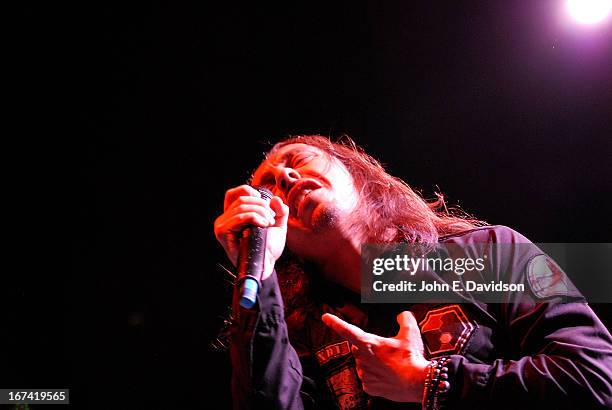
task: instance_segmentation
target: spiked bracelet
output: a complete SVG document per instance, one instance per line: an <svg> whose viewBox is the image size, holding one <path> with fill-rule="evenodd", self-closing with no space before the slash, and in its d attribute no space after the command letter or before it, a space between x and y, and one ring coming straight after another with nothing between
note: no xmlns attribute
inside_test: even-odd
<svg viewBox="0 0 612 410"><path fill-rule="evenodd" d="M443 404L446 393L450 390L450 386L447 363L451 360L448 356L444 356L433 359L427 367L427 371L424 388L422 406L422 410L439 410Z"/></svg>

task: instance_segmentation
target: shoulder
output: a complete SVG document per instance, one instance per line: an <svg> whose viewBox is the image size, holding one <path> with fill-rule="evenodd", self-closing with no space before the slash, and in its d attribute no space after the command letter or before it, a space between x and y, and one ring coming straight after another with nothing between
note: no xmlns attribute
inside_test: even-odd
<svg viewBox="0 0 612 410"><path fill-rule="evenodd" d="M479 255L488 254L491 265L491 271L495 273L496 278L502 277L512 283L526 283L537 300L560 296L576 298L581 295L564 272L554 260L537 245L520 233L506 226L500 225L493 225L473 229L441 237L439 243L443 246L459 247L468 252Z"/></svg>
<svg viewBox="0 0 612 410"><path fill-rule="evenodd" d="M439 246L446 248L455 253L468 255L473 258L481 257L487 260L488 271L492 274L492 279L497 280L503 279L515 283L523 282L531 261L536 257L543 254L541 249L520 233L506 226L500 225L493 225L473 229L440 238Z"/></svg>
<svg viewBox="0 0 612 410"><path fill-rule="evenodd" d="M439 240L440 243L454 243L458 244L481 243L514 244L520 243L531 244L532 242L522 234L504 225L490 225L463 231L449 235L441 236Z"/></svg>

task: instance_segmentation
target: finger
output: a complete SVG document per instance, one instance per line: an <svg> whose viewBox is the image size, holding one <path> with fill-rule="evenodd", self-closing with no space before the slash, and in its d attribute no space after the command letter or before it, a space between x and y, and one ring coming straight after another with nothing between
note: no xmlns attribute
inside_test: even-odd
<svg viewBox="0 0 612 410"><path fill-rule="evenodd" d="M364 392L371 396L376 397L378 396L382 397L386 397L384 393L386 388L388 391L388 386L384 385L382 385L379 383L368 380L366 383L362 383L362 387Z"/></svg>
<svg viewBox="0 0 612 410"><path fill-rule="evenodd" d="M351 349L352 353L356 360L367 361L371 359L371 358L375 356L372 343L368 341L363 341L360 347L354 344L351 346L352 350Z"/></svg>
<svg viewBox="0 0 612 410"><path fill-rule="evenodd" d="M385 368L381 367L380 363L373 363L374 359L374 356L372 356L365 360L359 359L355 359L356 368L361 369L364 374L371 380L375 377L382 377L385 372Z"/></svg>
<svg viewBox="0 0 612 410"><path fill-rule="evenodd" d="M364 353L363 349L356 347L354 344L352 351L355 361L356 367L360 368L366 372L371 374L375 374L379 373L378 365L380 364L379 361L375 355L370 353Z"/></svg>
<svg viewBox="0 0 612 410"><path fill-rule="evenodd" d="M224 225L226 221L225 215L222 215L215 220L214 229L215 236L224 249L228 257L234 266L237 266L237 260L239 245L239 241L238 234L230 230L228 231Z"/></svg>
<svg viewBox="0 0 612 410"><path fill-rule="evenodd" d="M358 376L360 381L361 379L361 383L367 383L368 381L368 373L361 367L357 365L355 366L355 370L357 373L357 378Z"/></svg>
<svg viewBox="0 0 612 410"><path fill-rule="evenodd" d="M360 363L358 362L363 359L364 355L363 350L358 347L357 345L353 344L351 346L351 352L353 356L355 359L356 363Z"/></svg>
<svg viewBox="0 0 612 410"><path fill-rule="evenodd" d="M356 370L358 377L362 382L362 383L364 382L364 378L366 377L364 373L363 369L359 368L361 367L356 367Z"/></svg>
<svg viewBox="0 0 612 410"><path fill-rule="evenodd" d="M399 331L397 335L397 339L403 339L407 340L413 337L418 337L420 340L421 334L416 319L411 311L402 311L397 317L397 321L399 325Z"/></svg>
<svg viewBox="0 0 612 410"><path fill-rule="evenodd" d="M243 231L246 226L256 226L264 228L270 226L272 222L268 219L255 212L244 212L246 213L241 213L228 217L226 216L218 221L215 226L215 234L218 240L222 242L225 241L238 241L240 233Z"/></svg>
<svg viewBox="0 0 612 410"><path fill-rule="evenodd" d="M374 375L368 367L364 366L360 363L356 363L355 368L358 375L361 380L365 382L371 382L377 379L378 376L374 376Z"/></svg>
<svg viewBox="0 0 612 410"><path fill-rule="evenodd" d="M369 386L362 380L361 384L362 390L366 393L371 395L371 393L369 389Z"/></svg>
<svg viewBox="0 0 612 410"><path fill-rule="evenodd" d="M271 224L273 225L276 223L275 219L276 213L268 207L259 205L251 204L243 204L230 208L226 213L226 215L228 220L238 215L243 214L254 212L256 213L265 219Z"/></svg>
<svg viewBox="0 0 612 410"><path fill-rule="evenodd" d="M365 347L365 344L368 338L368 334L358 327L346 322L334 315L327 313L321 317L324 323L342 337L359 347Z"/></svg>
<svg viewBox="0 0 612 410"><path fill-rule="evenodd" d="M271 199L269 206L275 212L276 216L276 226L286 226L289 214L289 206L285 205L280 197L276 196Z"/></svg>
<svg viewBox="0 0 612 410"><path fill-rule="evenodd" d="M370 396L381 396L381 394L379 394L379 388L376 388L377 384L370 381L369 380L365 381L361 380L363 381L361 382L363 391L369 395Z"/></svg>
<svg viewBox="0 0 612 410"><path fill-rule="evenodd" d="M238 196L233 202L229 204L228 208L224 211L226 212L238 206L248 204L252 205L256 205L264 207L269 208L269 202L261 198L252 196Z"/></svg>
<svg viewBox="0 0 612 410"><path fill-rule="evenodd" d="M250 186L245 184L235 188L230 189L226 192L224 202L224 211L226 211L234 201L238 198L242 196L252 196L257 198L261 198L261 196L257 190Z"/></svg>

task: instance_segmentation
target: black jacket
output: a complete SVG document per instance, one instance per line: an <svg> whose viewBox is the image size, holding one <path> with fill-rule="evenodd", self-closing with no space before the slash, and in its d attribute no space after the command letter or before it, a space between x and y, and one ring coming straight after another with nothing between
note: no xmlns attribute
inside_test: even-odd
<svg viewBox="0 0 612 410"><path fill-rule="evenodd" d="M446 399L447 409L512 408L533 404L545 409L580 408L612 408L612 339L608 331L589 307L572 288L560 294L558 283L569 283L560 269L541 270L550 260L537 247L502 246L488 260L487 273L492 280L511 277L513 283L524 283L529 291L509 295L503 303L482 303L475 300L469 303L396 305L361 305L358 296L331 285L318 291L319 309L309 316L303 333L290 342L276 273L262 283L257 307L252 310L241 309L234 298L235 323L232 328L231 356L233 369L232 386L235 408L245 409L360 408L420 408L420 404L398 403L368 396L361 389L348 342L342 340L321 322L320 314L330 312L374 334L391 337L397 333L396 314L404 310L412 310L420 326L427 358L450 355L449 374L452 388ZM509 228L493 225L442 238L440 242L457 244L468 253L479 254L489 245L528 243L527 239Z"/></svg>

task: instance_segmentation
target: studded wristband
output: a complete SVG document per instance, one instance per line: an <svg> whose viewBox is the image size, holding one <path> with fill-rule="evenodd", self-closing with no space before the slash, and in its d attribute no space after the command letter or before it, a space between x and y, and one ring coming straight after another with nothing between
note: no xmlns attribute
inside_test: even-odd
<svg viewBox="0 0 612 410"><path fill-rule="evenodd" d="M427 367L423 396L422 407L423 410L439 410L442 408L447 393L451 387L448 374L448 369L447 365L450 360L449 356L444 356L433 359Z"/></svg>

